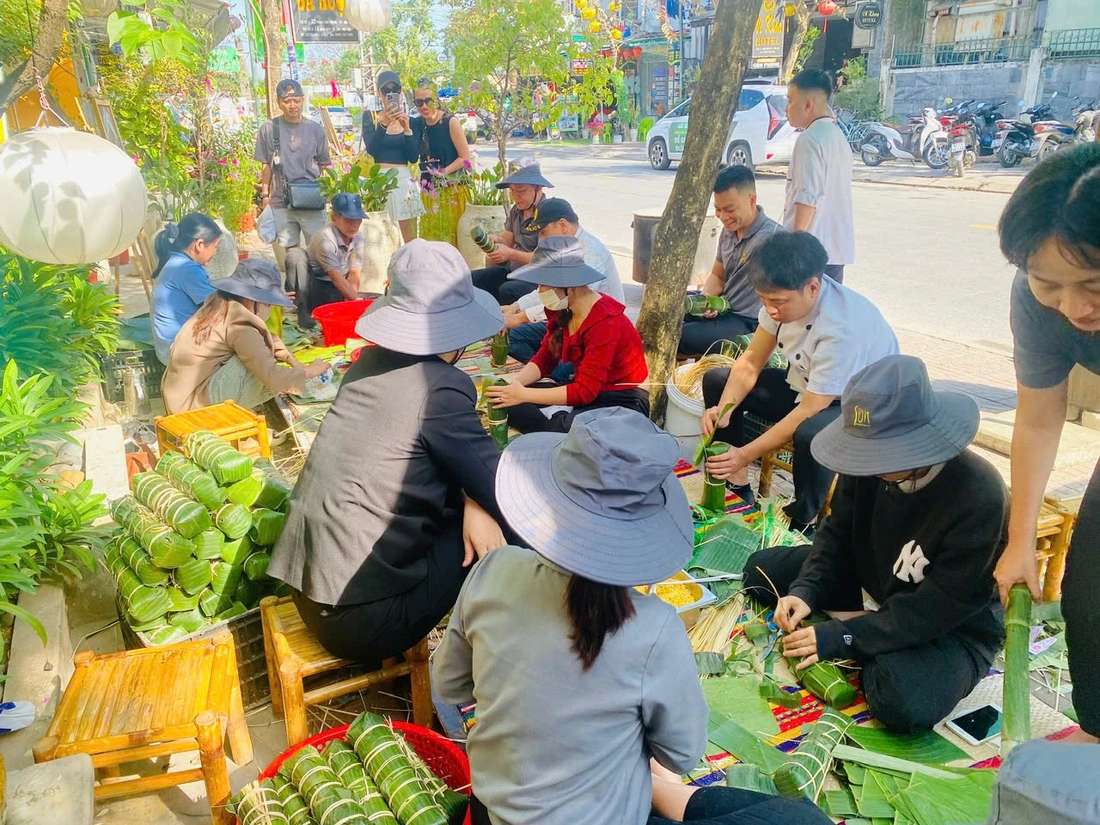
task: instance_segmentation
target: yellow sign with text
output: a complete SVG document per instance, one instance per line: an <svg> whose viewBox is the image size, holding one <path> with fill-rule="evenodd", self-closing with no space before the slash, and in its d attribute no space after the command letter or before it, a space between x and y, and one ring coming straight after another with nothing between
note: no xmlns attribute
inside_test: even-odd
<svg viewBox="0 0 1100 825"><path fill-rule="evenodd" d="M783 57L783 49L785 22L782 8L776 0L763 0L754 31L751 61L751 68L774 67L779 65Z"/></svg>

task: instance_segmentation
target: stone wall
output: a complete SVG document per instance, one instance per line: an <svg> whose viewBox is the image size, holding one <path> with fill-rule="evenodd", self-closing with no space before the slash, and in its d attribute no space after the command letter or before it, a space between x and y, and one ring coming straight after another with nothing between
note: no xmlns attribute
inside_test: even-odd
<svg viewBox="0 0 1100 825"><path fill-rule="evenodd" d="M1082 60L1048 61L1043 65L1041 85L1042 99L1047 100L1056 91L1060 98L1067 98L1065 105L1057 105L1059 101L1055 100L1055 113L1059 118L1068 117L1073 104L1072 97L1079 96L1081 104L1088 104L1100 96L1100 59L1084 59Z"/></svg>
<svg viewBox="0 0 1100 825"><path fill-rule="evenodd" d="M1018 101L1025 96L1027 63L1013 63L966 67L898 69L892 71L885 107L887 113L900 116L919 112L928 105L940 106L946 96L959 101L970 99L982 101L1007 101L1001 111L1007 116L1019 111Z"/></svg>

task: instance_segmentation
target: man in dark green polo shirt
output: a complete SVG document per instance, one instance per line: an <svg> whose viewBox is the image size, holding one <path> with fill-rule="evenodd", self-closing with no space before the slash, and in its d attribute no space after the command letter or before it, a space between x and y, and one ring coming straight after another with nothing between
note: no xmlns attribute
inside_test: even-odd
<svg viewBox="0 0 1100 825"><path fill-rule="evenodd" d="M761 303L748 278L748 272L754 264L755 253L765 241L784 228L769 218L757 204L755 177L748 167L730 166L720 172L714 186L715 213L723 225L718 245L717 258L703 288L704 295L723 295L730 305L724 312L707 311L703 316L686 315L678 351L682 357L698 357L717 341L755 332Z"/></svg>

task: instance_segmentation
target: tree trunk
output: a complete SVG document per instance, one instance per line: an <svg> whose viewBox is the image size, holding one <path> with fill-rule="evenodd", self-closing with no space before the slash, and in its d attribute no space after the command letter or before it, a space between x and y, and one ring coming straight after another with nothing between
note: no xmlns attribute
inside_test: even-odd
<svg viewBox="0 0 1100 825"><path fill-rule="evenodd" d="M683 302L700 233L732 118L738 101L745 69L750 60L752 36L759 11L759 0L725 0L718 5L699 83L693 101L683 155L663 217L656 231L651 267L638 324L645 347L651 385L652 415L655 421L663 421L666 401L664 386L673 369L684 315Z"/></svg>
<svg viewBox="0 0 1100 825"><path fill-rule="evenodd" d="M781 75L781 83L786 84L793 77L801 48L809 28L810 16L810 8L803 2L796 2L797 11L795 17L795 25L787 53L784 60Z"/></svg>
<svg viewBox="0 0 1100 825"><path fill-rule="evenodd" d="M22 96L36 86L35 68L37 68L43 85L47 81L49 73L57 61L63 42L66 23L67 0L43 0L32 56L5 73L5 78L0 84L0 114L2 114Z"/></svg>
<svg viewBox="0 0 1100 825"><path fill-rule="evenodd" d="M281 0L261 0L262 16L262 26L265 54L265 79L268 114L268 118L275 118L280 112L277 101L276 88L282 77L282 63L287 53L287 41L282 31L283 18Z"/></svg>

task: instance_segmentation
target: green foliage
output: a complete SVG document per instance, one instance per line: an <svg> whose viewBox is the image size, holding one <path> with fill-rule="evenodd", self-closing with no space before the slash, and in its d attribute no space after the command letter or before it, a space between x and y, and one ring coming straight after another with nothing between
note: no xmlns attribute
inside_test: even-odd
<svg viewBox="0 0 1100 825"><path fill-rule="evenodd" d="M118 345L120 326L117 300L104 286L88 283L88 267L50 265L9 254L0 248L0 365L18 361L23 378L41 372L53 377L55 394L71 393L78 385L97 378L100 356L114 351Z"/></svg>
<svg viewBox="0 0 1100 825"><path fill-rule="evenodd" d="M495 187L503 179L505 172L503 164L498 163L494 166L468 175L468 188L467 203L474 205L498 205L503 206L505 202L504 191Z"/></svg>
<svg viewBox="0 0 1100 825"><path fill-rule="evenodd" d="M834 97L834 107L852 110L860 120L878 120L882 114L879 80L867 76L865 56L849 60L848 66L839 73L845 82Z"/></svg>
<svg viewBox="0 0 1100 825"><path fill-rule="evenodd" d="M139 54L145 60L154 62L164 58L171 58L192 69L198 68L203 61L202 42L191 30L180 14L187 8L183 0L144 0L138 4L143 8L141 12L119 10L112 13L107 19L107 33L111 45L119 44L124 57L131 58Z"/></svg>
<svg viewBox="0 0 1100 825"><path fill-rule="evenodd" d="M364 210L368 212L383 211L386 207L389 195L398 185L397 171L393 169L385 169L377 164L369 163L361 159L339 171L334 167L327 168L319 179L322 194L329 200L337 194L344 192L360 195L363 201Z"/></svg>
<svg viewBox="0 0 1100 825"><path fill-rule="evenodd" d="M810 26L806 31L804 38L799 48L798 55L794 65L793 73L796 73L804 68L806 62L813 53L815 45L821 34L821 29L816 26Z"/></svg>
<svg viewBox="0 0 1100 825"><path fill-rule="evenodd" d="M215 128L208 149L203 152L204 182L197 193L199 210L207 214L220 216L230 231L240 231L242 219L254 204L262 166L253 156L258 123L247 121L235 129Z"/></svg>

